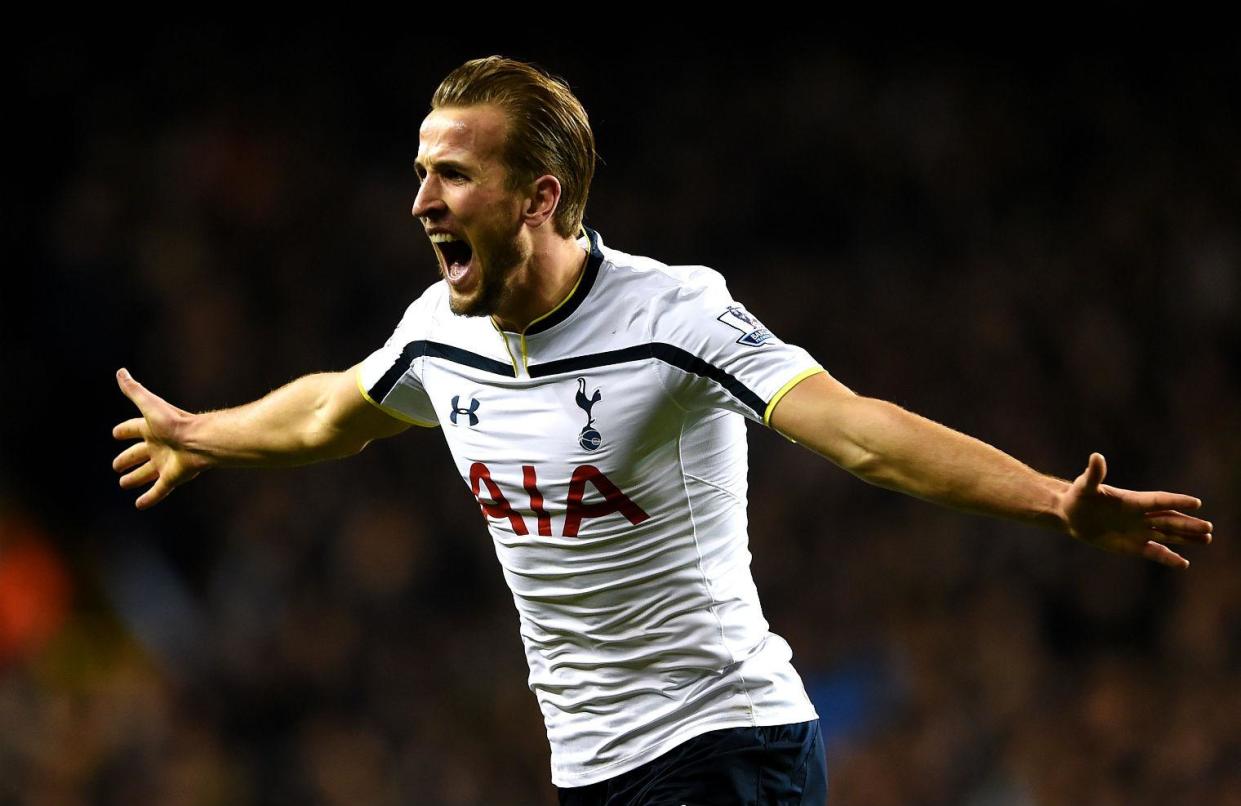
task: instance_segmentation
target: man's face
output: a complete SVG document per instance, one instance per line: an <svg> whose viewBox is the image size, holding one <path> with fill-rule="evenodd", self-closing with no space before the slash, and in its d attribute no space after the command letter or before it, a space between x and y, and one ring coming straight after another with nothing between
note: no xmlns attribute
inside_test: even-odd
<svg viewBox="0 0 1241 806"><path fill-rule="evenodd" d="M514 270L529 257L529 246L521 239L523 196L508 188L508 172L502 157L507 128L506 114L495 106L479 106L433 109L420 126L419 148L414 167L422 183L411 212L423 223L437 254L440 271L450 287L450 309L459 315L478 316L495 313L505 302Z"/></svg>

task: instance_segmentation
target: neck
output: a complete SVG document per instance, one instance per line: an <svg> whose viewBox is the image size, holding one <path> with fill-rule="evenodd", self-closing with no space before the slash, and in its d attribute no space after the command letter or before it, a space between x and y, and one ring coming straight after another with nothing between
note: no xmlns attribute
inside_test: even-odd
<svg viewBox="0 0 1241 806"><path fill-rule="evenodd" d="M586 264L587 256L573 238L555 237L533 239L529 258L511 276L505 302L492 316L496 325L505 331L522 332L535 320L547 314L564 301L578 281Z"/></svg>

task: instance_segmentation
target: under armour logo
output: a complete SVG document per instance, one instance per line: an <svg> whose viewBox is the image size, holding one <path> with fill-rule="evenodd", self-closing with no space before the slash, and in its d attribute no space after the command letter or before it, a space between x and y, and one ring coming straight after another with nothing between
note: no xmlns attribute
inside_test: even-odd
<svg viewBox="0 0 1241 806"><path fill-rule="evenodd" d="M476 413L479 408L480 404L477 399L471 398L469 408L464 408L460 406L460 396L454 395L452 399L452 410L450 413L450 420L453 425L457 425L459 415L463 415L468 417L468 426L473 427L478 424L479 419Z"/></svg>

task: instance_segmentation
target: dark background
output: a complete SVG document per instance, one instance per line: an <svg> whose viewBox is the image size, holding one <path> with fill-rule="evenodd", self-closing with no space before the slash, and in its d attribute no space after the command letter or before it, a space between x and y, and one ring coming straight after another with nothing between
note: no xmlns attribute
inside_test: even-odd
<svg viewBox="0 0 1241 806"><path fill-rule="evenodd" d="M494 52L536 61L567 79L590 113L602 157L586 219L612 246L672 263L702 263L723 271L735 296L785 340L805 346L845 383L976 435L1051 474L1072 478L1098 449L1118 486L1186 491L1202 497L1218 536L1185 573L1094 551L1047 532L959 515L866 486L758 427L750 430L753 570L773 629L788 638L828 734L832 802L846 804L1241 803L1241 555L1235 546L1241 467L1241 125L1237 58L1227 51L1094 42L906 44L786 42L739 46L574 38L581 45L537 47L538 39L392 33L170 29L124 37L32 32L17 47L2 311L4 382L0 428L0 802L32 804L520 804L553 802L540 714L528 689L515 615L482 523L437 434L416 429L345 463L284 472L215 472L143 514L116 488L110 427L133 411L114 385L119 365L172 402L197 411L244 403L304 372L350 367L386 339L409 301L436 278L431 250L410 214L418 123L440 78L465 59Z"/></svg>

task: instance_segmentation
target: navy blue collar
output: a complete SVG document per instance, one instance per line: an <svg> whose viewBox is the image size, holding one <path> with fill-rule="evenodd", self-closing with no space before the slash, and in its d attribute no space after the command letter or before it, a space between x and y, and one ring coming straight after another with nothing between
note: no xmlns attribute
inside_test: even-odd
<svg viewBox="0 0 1241 806"><path fill-rule="evenodd" d="M589 293L597 278L603 259L603 255L599 247L599 236L597 232L587 228L582 228L589 241L589 254L581 277L569 298L547 316L534 322L524 332L525 336L545 331L564 321L576 311Z"/></svg>

